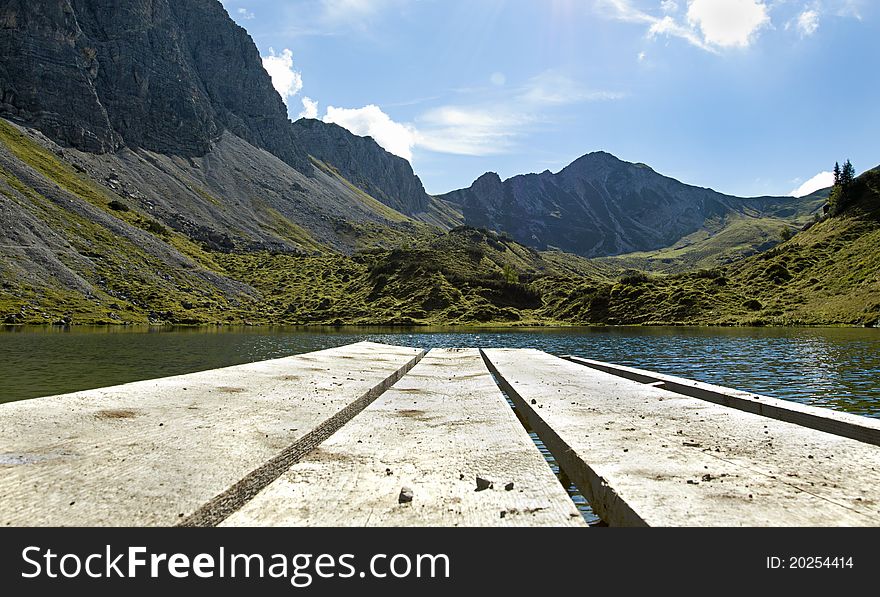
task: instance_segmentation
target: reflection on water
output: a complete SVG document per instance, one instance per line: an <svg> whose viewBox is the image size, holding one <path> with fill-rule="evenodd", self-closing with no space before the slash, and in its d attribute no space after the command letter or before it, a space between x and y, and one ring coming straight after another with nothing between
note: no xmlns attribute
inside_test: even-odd
<svg viewBox="0 0 880 597"><path fill-rule="evenodd" d="M880 329L748 328L619 328L500 330L423 329L413 330L361 329L209 328L202 329L58 328L20 328L0 333L0 402L16 400L222 367L333 347L363 340L429 348L453 346L535 348L555 354L570 354L672 374L782 398L880 418Z"/></svg>

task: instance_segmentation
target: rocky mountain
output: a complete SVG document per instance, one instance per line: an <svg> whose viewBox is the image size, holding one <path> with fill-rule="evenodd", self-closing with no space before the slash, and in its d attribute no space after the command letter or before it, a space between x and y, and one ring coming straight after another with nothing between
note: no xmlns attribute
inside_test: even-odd
<svg viewBox="0 0 880 597"><path fill-rule="evenodd" d="M542 250L552 248L590 257L617 255L639 251L650 251L669 246L699 231L718 233L734 220L749 220L755 224L772 220L780 227L794 223L802 223L825 202L815 197L803 200L790 198L766 197L744 199L689 185L659 174L646 165L625 162L604 151L583 156L558 173L546 172L513 177L503 182L496 173L487 173L474 182L470 188L449 193L439 198L460 209L467 224L507 232L520 242Z"/></svg>
<svg viewBox="0 0 880 597"><path fill-rule="evenodd" d="M227 133L271 154L308 177L315 174L311 156L332 165L354 185L394 209L413 215L430 210L431 201L407 162L382 150L372 139L357 137L334 125L316 121L290 123L285 106L263 66L258 50L246 31L233 22L218 0L11 0L0 5L0 115L35 128L60 145L93 153L114 153L124 148L190 158L208 155Z"/></svg>
<svg viewBox="0 0 880 597"><path fill-rule="evenodd" d="M384 151L372 139L357 137L338 127L314 121L291 123L250 36L231 19L218 0L10 0L0 3L0 225L0 307L9 321L49 321L66 313L93 321L204 321L260 294L250 286L234 279L217 260L217 254L270 253L292 255L350 253L359 249L397 246L441 234L424 221L451 228L461 220L447 205L428 197L406 161Z"/></svg>
<svg viewBox="0 0 880 597"><path fill-rule="evenodd" d="M880 166L858 177L849 192L850 198L839 212L823 216L772 249L721 267L661 276L632 273L620 277L614 282L603 284L581 279L557 280L545 286L544 305L560 319L575 323L640 324L706 324L732 326L795 325L860 325L874 327L880 326L880 171Z"/></svg>

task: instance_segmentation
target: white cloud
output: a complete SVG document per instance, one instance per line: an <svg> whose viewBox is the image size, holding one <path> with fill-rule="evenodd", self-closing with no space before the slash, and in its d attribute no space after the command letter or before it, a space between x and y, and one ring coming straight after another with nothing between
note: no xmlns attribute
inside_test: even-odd
<svg viewBox="0 0 880 597"><path fill-rule="evenodd" d="M632 0L595 0L595 4L602 14L613 19L646 25L648 38L664 35L681 38L693 45L707 51L717 52L719 48L746 47L751 43L760 29L771 24L768 5L762 0L687 0L687 13L684 22L674 15L679 11L679 3L672 1L660 2L660 11L665 15L659 16L634 7Z"/></svg>
<svg viewBox="0 0 880 597"><path fill-rule="evenodd" d="M318 102L308 97L303 97L301 101L302 101L303 109L298 118L318 119L318 108Z"/></svg>
<svg viewBox="0 0 880 597"><path fill-rule="evenodd" d="M813 9L808 9L801 13L797 18L797 27L802 37L812 36L818 29L820 21L820 16L817 10Z"/></svg>
<svg viewBox="0 0 880 597"><path fill-rule="evenodd" d="M832 172L827 171L823 171L813 177L801 185L796 189L792 190L788 195L795 197L801 197L809 195L816 191L833 186L834 182L834 176Z"/></svg>
<svg viewBox="0 0 880 597"><path fill-rule="evenodd" d="M412 162L412 152L417 140L418 134L412 125L402 124L394 121L376 105L369 105L362 108L350 109L329 106L323 121L337 124L360 136L370 136L381 146L389 152Z"/></svg>
<svg viewBox="0 0 880 597"><path fill-rule="evenodd" d="M284 49L280 54L276 54L272 48L269 48L269 55L263 57L263 66L270 76L274 86L286 104L288 104L288 100L299 93L303 86L302 75L293 68L293 52L289 49Z"/></svg>
<svg viewBox="0 0 880 597"><path fill-rule="evenodd" d="M707 51L712 52L716 51L713 47L703 41L696 31L692 28L681 24L672 17L668 15L651 23L648 32L648 37L653 38L660 35L664 35L678 37L687 41L693 45Z"/></svg>
<svg viewBox="0 0 880 597"><path fill-rule="evenodd" d="M523 86L497 86L492 88L493 100L467 104L439 106L424 112L411 123L396 122L378 106L374 105L351 109L330 106L322 120L340 125L357 135L373 137L375 141L389 152L411 161L414 149L419 148L434 152L473 156L495 155L510 151L533 123L550 121L545 111L564 105L581 102L611 100L625 97L621 93L591 90L561 73L549 71L531 79ZM306 110L300 115L317 114L317 102L305 97L303 103Z"/></svg>
<svg viewBox="0 0 880 597"><path fill-rule="evenodd" d="M760 29L771 22L767 6L762 0L689 0L687 16L689 24L700 29L706 42L721 47L747 47Z"/></svg>
<svg viewBox="0 0 880 597"><path fill-rule="evenodd" d="M244 8L238 8L237 13L241 19L246 20L251 20L255 18L255 14L252 12Z"/></svg>

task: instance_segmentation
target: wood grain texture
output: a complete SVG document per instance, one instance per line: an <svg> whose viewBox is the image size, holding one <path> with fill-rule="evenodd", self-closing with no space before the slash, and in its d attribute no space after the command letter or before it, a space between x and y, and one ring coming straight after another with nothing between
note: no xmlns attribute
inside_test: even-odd
<svg viewBox="0 0 880 597"><path fill-rule="evenodd" d="M432 350L410 373L327 441L225 521L224 526L586 526L584 521L504 398L475 349L458 350ZM477 492L477 476L491 482L492 488ZM408 489L413 501L400 500L403 488Z"/></svg>
<svg viewBox="0 0 880 597"><path fill-rule="evenodd" d="M875 526L880 524L880 449L872 445L707 402L584 367L536 350L484 350L484 355L517 406L605 522L612 525L689 526Z"/></svg>
<svg viewBox="0 0 880 597"><path fill-rule="evenodd" d="M226 496L225 508L236 507L238 501L229 489L251 491L274 480L294 459L313 447L353 415L351 405L362 400L361 408L417 362L423 350L362 343L335 349L271 361L79 393L0 405L0 525L167 526L185 521L216 498ZM219 522L216 511L213 518L193 522ZM346 420L332 419L347 411Z"/></svg>
<svg viewBox="0 0 880 597"><path fill-rule="evenodd" d="M880 445L880 420L873 419L760 395L664 374L572 356L562 358L591 368L645 384L652 384L677 393L767 417L796 424L875 445Z"/></svg>

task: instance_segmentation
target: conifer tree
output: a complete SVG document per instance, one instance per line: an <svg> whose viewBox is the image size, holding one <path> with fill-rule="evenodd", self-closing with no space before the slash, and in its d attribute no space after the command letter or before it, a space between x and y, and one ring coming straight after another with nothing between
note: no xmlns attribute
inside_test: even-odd
<svg viewBox="0 0 880 597"><path fill-rule="evenodd" d="M855 169L850 160L848 158L842 167L835 162L834 175L835 182L829 198L830 212L833 215L839 214L850 200L851 188L855 180Z"/></svg>
<svg viewBox="0 0 880 597"><path fill-rule="evenodd" d="M847 160L844 165L841 171L840 178L840 183L846 191L850 185L854 182L855 178L855 170L850 160Z"/></svg>

